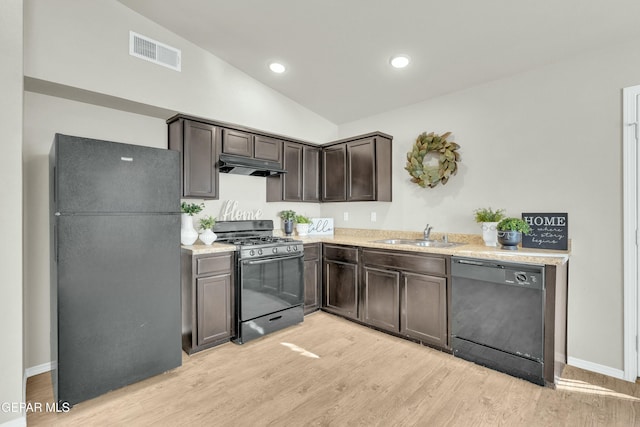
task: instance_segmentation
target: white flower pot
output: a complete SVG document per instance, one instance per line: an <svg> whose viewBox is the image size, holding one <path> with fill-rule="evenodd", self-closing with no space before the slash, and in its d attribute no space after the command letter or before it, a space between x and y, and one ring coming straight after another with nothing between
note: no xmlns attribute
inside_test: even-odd
<svg viewBox="0 0 640 427"><path fill-rule="evenodd" d="M310 224L296 224L296 229L298 236L306 236L308 235L309 225Z"/></svg>
<svg viewBox="0 0 640 427"><path fill-rule="evenodd" d="M217 235L210 229L207 229L200 233L199 239L206 245L210 245L217 239Z"/></svg>
<svg viewBox="0 0 640 427"><path fill-rule="evenodd" d="M493 246L493 247L497 246L497 226L498 222L482 222L482 236L486 246Z"/></svg>
<svg viewBox="0 0 640 427"><path fill-rule="evenodd" d="M198 238L198 234L193 225L193 217L187 214L183 213L181 217L182 220L181 225L181 244L186 245L192 245Z"/></svg>

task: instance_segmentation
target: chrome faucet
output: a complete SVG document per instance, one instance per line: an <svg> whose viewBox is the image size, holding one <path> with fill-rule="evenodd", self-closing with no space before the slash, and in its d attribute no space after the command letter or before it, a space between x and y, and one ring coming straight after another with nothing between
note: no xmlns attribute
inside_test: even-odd
<svg viewBox="0 0 640 427"><path fill-rule="evenodd" d="M424 240L430 240L430 234L433 227L432 227L428 224L427 224L424 230Z"/></svg>

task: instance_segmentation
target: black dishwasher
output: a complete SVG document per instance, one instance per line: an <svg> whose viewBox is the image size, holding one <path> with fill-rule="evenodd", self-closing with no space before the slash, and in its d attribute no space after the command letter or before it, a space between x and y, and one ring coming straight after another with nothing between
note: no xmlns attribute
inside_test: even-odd
<svg viewBox="0 0 640 427"><path fill-rule="evenodd" d="M452 348L455 356L538 384L543 385L544 309L545 292L544 279L544 266L538 265L512 263L456 257L452 257L452 293L451 297L452 335Z"/></svg>

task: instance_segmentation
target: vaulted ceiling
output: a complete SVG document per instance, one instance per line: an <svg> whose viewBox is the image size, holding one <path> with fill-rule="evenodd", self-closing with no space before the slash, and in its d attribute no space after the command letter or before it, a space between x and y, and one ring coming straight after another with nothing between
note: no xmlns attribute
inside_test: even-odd
<svg viewBox="0 0 640 427"><path fill-rule="evenodd" d="M500 0L240 0L118 0L123 4L208 51L251 76L336 124L342 124L548 64L576 55L633 40L640 40L640 0L585 1L581 0L542 0L538 1ZM394 69L389 64L390 56L400 53L408 55L412 61L405 69ZM287 71L281 74L273 74L267 67L272 60L287 66Z"/></svg>

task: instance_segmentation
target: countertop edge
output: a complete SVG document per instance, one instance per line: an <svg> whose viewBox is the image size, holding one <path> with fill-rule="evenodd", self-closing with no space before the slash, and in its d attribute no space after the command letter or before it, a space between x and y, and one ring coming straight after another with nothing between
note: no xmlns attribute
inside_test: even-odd
<svg viewBox="0 0 640 427"><path fill-rule="evenodd" d="M517 262L533 264L556 265L562 265L568 262L570 255L570 251L554 251L538 250L527 248L520 248L516 251L508 251L493 247L484 246L473 242L449 248L422 247L402 244L387 244L375 242L376 238L371 236L361 237L350 235L336 235L332 236L295 236L295 239L300 240L303 244L322 243L346 245L369 248L421 253L426 254L435 254L494 260L509 262ZM182 245L181 250L194 255L198 255L236 251L236 245L225 244L215 242L211 245L198 244L192 245Z"/></svg>

